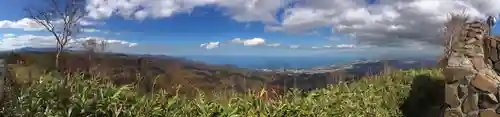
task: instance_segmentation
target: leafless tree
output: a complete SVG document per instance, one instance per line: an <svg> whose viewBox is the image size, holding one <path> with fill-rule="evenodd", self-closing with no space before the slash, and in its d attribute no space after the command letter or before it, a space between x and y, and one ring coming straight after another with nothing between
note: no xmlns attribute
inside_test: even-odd
<svg viewBox="0 0 500 117"><path fill-rule="evenodd" d="M32 6L25 8L25 10L30 18L34 20L38 24L43 26L46 31L50 32L57 42L56 47L57 50L55 63L55 67L59 69L59 64L61 53L66 47L71 39L74 38L77 33L81 31L82 27L80 24L81 19L85 16L86 12L84 8L85 0L45 0L42 5L38 4L36 5L42 7L36 7ZM45 4L47 6L41 6Z"/></svg>
<svg viewBox="0 0 500 117"><path fill-rule="evenodd" d="M89 64L88 69L88 73L94 74L95 68L96 70L99 65L100 67L100 62L95 60L95 56L97 55L101 55L102 53L106 51L107 50L105 50L108 44L106 41L98 41L95 39L88 39L83 42L81 46L82 46L88 58L87 57ZM104 57L103 56L99 56L99 58L104 59Z"/></svg>
<svg viewBox="0 0 500 117"><path fill-rule="evenodd" d="M98 41L95 39L87 39L89 40L85 40L82 44L83 49L88 52L95 53L100 53L105 52L108 44L106 41Z"/></svg>

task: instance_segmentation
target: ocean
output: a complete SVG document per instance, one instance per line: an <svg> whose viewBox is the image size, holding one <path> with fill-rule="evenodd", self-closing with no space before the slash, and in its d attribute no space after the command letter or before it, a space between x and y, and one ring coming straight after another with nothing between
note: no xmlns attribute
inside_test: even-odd
<svg viewBox="0 0 500 117"><path fill-rule="evenodd" d="M309 68L321 66L328 66L334 64L341 64L361 59L354 57L314 57L310 56L296 57L281 57L259 56L182 56L185 58L197 61L199 61L211 64L230 64L242 68L256 69L263 68L271 69L290 68Z"/></svg>

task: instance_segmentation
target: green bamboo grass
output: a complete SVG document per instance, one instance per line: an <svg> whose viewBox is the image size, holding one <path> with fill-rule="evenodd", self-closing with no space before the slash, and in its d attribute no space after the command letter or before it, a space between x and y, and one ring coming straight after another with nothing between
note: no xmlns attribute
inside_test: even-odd
<svg viewBox="0 0 500 117"><path fill-rule="evenodd" d="M103 80L86 80L80 76L74 76L69 81L69 85L65 86L58 80L50 75L46 75L30 85L19 88L12 95L17 95L17 98L12 98L4 102L2 107L0 113L6 117L16 116L21 117L212 117L216 116L225 117L262 117L266 116L277 117L289 116L312 117L380 117L402 116L402 112L399 108L404 101L408 98L412 82L414 78L420 75L425 75L434 78L440 78L440 69L431 69L429 70L414 70L398 71L388 74L376 76L368 77L356 82L348 84L343 83L336 85L332 85L327 88L307 93L305 96L292 92L286 95L279 101L268 101L256 98L255 93L242 94L232 93L223 93L217 94L220 98L211 99L206 95L202 93L195 97L187 98L177 95L171 96L165 92L161 91L151 94L138 94L134 85L121 86L117 86L110 83L97 83Z"/></svg>

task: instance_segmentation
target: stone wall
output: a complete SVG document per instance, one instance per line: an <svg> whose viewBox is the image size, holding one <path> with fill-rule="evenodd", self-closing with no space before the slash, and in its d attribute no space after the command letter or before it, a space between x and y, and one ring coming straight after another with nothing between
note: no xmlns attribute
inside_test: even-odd
<svg viewBox="0 0 500 117"><path fill-rule="evenodd" d="M465 22L466 20L463 22L455 23L455 25L447 26L447 32L454 32L444 38L449 41L447 51L448 52L442 61L443 73L446 79L445 94L445 101L447 105L447 109L444 113L444 117L500 117L499 98L500 100L499 80L500 78L494 70L492 66L496 68L500 68L499 62L497 46L498 41L490 41L491 37L488 36L489 30L488 26L482 22Z"/></svg>
<svg viewBox="0 0 500 117"><path fill-rule="evenodd" d="M485 45L484 50L485 48L485 56L487 60L486 61L488 65L492 66L493 70L497 72L495 73L500 73L500 50L499 52L500 46L500 42L499 42L495 40L500 40L500 37L487 36L486 38L488 39L484 40L485 44L483 45Z"/></svg>

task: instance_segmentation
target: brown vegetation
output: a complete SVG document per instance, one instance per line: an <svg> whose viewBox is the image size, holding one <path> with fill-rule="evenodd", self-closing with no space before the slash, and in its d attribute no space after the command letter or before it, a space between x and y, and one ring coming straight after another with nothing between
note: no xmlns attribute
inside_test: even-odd
<svg viewBox="0 0 500 117"><path fill-rule="evenodd" d="M11 74L18 77L15 79L25 79L25 77L34 78L38 78L39 73L55 71L63 71L60 73L80 73L85 74L87 78L92 78L98 75L105 80L109 80L117 84L123 85L128 84L140 84L144 92L155 91L152 89L165 89L172 93L180 86L179 93L188 93L193 92L198 89L202 91L211 92L215 91L232 90L241 92L248 91L247 89L258 89L271 80L272 74L250 74L245 71L229 67L190 62L175 58L167 59L151 57L127 56L122 56L115 54L108 54L80 52L66 53L61 53L66 55L61 60L61 68L56 68L52 67L54 62L54 52L28 52L26 53L10 53L7 57L7 61L13 69ZM19 74L26 74L32 72L36 72L37 76L33 75L32 76L20 75ZM89 59L89 55L94 57Z"/></svg>

